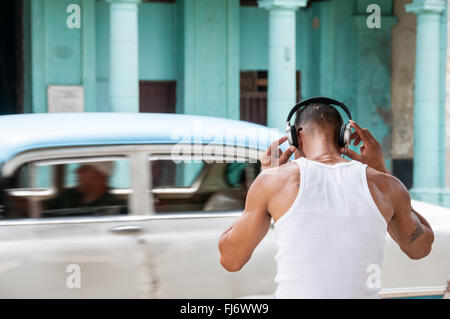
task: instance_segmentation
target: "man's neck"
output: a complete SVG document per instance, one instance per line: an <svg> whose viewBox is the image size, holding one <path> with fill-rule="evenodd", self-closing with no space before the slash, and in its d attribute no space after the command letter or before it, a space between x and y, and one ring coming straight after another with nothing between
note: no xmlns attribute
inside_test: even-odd
<svg viewBox="0 0 450 319"><path fill-rule="evenodd" d="M340 162L346 161L341 156L340 151L337 146L330 143L329 138L325 137L317 137L310 140L313 142L306 143L305 147L303 151L306 158L310 160L329 163Z"/></svg>

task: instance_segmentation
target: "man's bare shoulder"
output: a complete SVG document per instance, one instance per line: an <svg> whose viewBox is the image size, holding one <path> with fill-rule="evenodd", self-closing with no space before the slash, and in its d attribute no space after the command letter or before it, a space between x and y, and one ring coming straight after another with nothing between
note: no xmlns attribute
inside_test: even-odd
<svg viewBox="0 0 450 319"><path fill-rule="evenodd" d="M280 166L267 169L262 172L261 171L260 177L261 175L264 179L271 180L282 180L296 172L298 173L299 172L299 168L298 164L293 161L292 161Z"/></svg>
<svg viewBox="0 0 450 319"><path fill-rule="evenodd" d="M388 221L390 219L394 212L401 206L407 205L410 201L409 192L402 182L396 177L387 173L381 172L369 167L368 166L366 175L371 194L378 207Z"/></svg>
<svg viewBox="0 0 450 319"><path fill-rule="evenodd" d="M260 173L257 179L260 183L264 184L266 188L271 189L279 189L280 185L283 185L291 179L293 178L296 179L300 172L298 164L292 161L280 166L267 169Z"/></svg>
<svg viewBox="0 0 450 319"><path fill-rule="evenodd" d="M396 177L390 174L379 171L374 169L368 166L366 172L368 183L375 186L380 190L386 192L390 192L394 191L397 192L401 192L408 191L402 182Z"/></svg>

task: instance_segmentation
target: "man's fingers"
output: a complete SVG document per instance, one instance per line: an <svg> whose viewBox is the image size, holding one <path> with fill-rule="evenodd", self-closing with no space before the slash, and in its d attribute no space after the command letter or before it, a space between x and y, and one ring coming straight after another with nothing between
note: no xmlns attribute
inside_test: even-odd
<svg viewBox="0 0 450 319"><path fill-rule="evenodd" d="M354 160L360 161L362 160L362 156L359 154L350 149L346 148L344 154L350 158Z"/></svg>
<svg viewBox="0 0 450 319"><path fill-rule="evenodd" d="M372 139L376 140L375 139L371 132L367 129L365 129L366 134L368 138Z"/></svg>
<svg viewBox="0 0 450 319"><path fill-rule="evenodd" d="M352 132L350 136L351 141L352 140L356 138L357 136L358 138L358 134L355 130L355 132Z"/></svg>
<svg viewBox="0 0 450 319"><path fill-rule="evenodd" d="M377 140L372 134L369 130L366 130L368 137L368 138L371 142L374 145L378 147L381 147L378 141Z"/></svg>
<svg viewBox="0 0 450 319"><path fill-rule="evenodd" d="M354 139L353 145L358 145L361 141L361 139L356 131L352 133L350 137L350 141L353 141ZM350 143L351 145L351 142Z"/></svg>
<svg viewBox="0 0 450 319"><path fill-rule="evenodd" d="M284 136L279 139L272 142L266 153L267 155L271 155L272 149L278 148L278 146L285 142L288 139L287 136Z"/></svg>
<svg viewBox="0 0 450 319"><path fill-rule="evenodd" d="M349 121L351 127L355 129L355 130L358 134L358 135L364 143L366 141L368 137L366 131L367 130L362 129L357 123L352 120Z"/></svg>
<svg viewBox="0 0 450 319"><path fill-rule="evenodd" d="M261 155L259 159L262 165L265 165L270 162L270 156L269 158L266 154L262 154L264 155Z"/></svg>
<svg viewBox="0 0 450 319"><path fill-rule="evenodd" d="M294 153L295 149L295 147L291 146L281 155L279 159L279 163L280 165L284 164L289 160L290 156Z"/></svg>
<svg viewBox="0 0 450 319"><path fill-rule="evenodd" d="M279 140L274 142L277 143L277 147L278 146L284 143L288 138L287 136L284 136L279 139L277 139Z"/></svg>

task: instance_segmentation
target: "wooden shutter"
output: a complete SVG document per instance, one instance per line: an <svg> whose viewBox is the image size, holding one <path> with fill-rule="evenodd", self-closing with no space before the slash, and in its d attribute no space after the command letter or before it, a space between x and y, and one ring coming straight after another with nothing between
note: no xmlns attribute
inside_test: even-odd
<svg viewBox="0 0 450 319"><path fill-rule="evenodd" d="M246 121L252 122L264 125L267 125L267 71L242 71L240 75L240 119Z"/></svg>
<svg viewBox="0 0 450 319"><path fill-rule="evenodd" d="M246 121L252 122L264 125L267 125L267 100L268 78L268 71L242 71L240 74L240 119ZM296 101L301 101L301 75L300 71L296 71Z"/></svg>

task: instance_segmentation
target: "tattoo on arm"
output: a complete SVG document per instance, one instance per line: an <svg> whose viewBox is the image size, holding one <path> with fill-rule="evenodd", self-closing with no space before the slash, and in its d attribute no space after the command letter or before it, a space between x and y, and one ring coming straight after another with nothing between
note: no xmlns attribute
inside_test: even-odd
<svg viewBox="0 0 450 319"><path fill-rule="evenodd" d="M418 220L415 221L416 226L415 230L409 235L409 242L410 244L414 242L417 238L423 234L424 234L424 230L422 225L420 221Z"/></svg>

